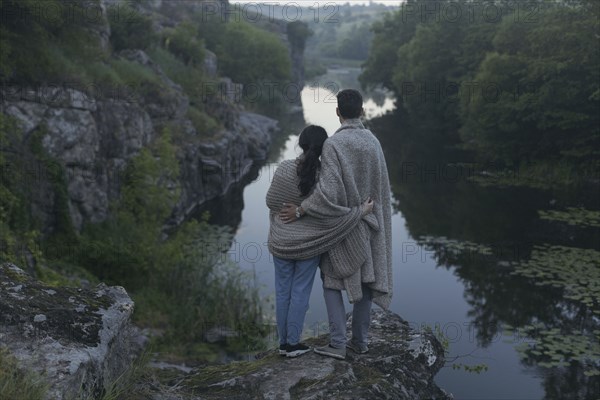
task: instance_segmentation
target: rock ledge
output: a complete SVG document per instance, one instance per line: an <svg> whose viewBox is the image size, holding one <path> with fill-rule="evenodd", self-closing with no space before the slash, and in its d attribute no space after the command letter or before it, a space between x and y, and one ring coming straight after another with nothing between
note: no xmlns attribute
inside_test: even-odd
<svg viewBox="0 0 600 400"><path fill-rule="evenodd" d="M10 263L0 264L0 347L7 348L23 368L35 371L43 375L49 384L47 399L97 398L131 365L130 318L133 311L133 302L122 287L108 287L102 283L92 290L47 286L33 279L21 269Z"/></svg>
<svg viewBox="0 0 600 400"><path fill-rule="evenodd" d="M223 366L213 366L193 371L176 379L180 389L177 394L171 391L168 397L157 395L154 399L307 399L411 399L449 399L453 398L434 384L433 378L444 364L444 349L432 333L413 331L401 317L393 313L373 310L369 354L358 355L349 350L346 360L338 360L311 353L292 359L279 356L275 350L259 355L256 361L231 363ZM307 340L312 347L327 344L327 335Z"/></svg>

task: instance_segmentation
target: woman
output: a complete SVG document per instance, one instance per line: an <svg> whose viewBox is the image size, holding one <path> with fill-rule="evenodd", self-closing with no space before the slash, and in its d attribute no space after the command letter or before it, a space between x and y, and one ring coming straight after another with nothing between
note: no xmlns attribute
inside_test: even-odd
<svg viewBox="0 0 600 400"><path fill-rule="evenodd" d="M322 253L340 242L373 208L373 202L369 199L360 206L349 209L346 216L323 220L307 216L293 224L285 224L278 218L279 211L285 203L299 204L310 194L318 179L320 164L320 157L323 145L328 136L324 128L312 125L305 128L300 135L299 144L304 153L295 160L286 160L281 163L275 173L267 195L267 204L270 210L269 248L273 256L275 267L276 315L280 347L279 354L289 357L296 357L309 351L309 347L300 342L305 317L316 271Z"/></svg>

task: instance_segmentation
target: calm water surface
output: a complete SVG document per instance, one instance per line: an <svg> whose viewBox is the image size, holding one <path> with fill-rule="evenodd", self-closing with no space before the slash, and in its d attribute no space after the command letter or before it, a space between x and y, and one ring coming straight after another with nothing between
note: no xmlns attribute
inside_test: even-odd
<svg viewBox="0 0 600 400"><path fill-rule="evenodd" d="M599 210L597 192L559 194L530 189L484 187L436 169L440 164L422 152L408 164L413 148L406 145L400 130L402 122L389 115L367 122L379 138L385 151L393 189L395 208L392 219L393 241L394 294L391 309L416 327L426 325L439 328L450 341L448 361L458 357L453 363L470 365L485 364L488 369L478 374L444 367L436 377L437 384L459 399L543 399L594 398L599 391L581 386L597 385L598 381L583 375L583 370L575 365L549 370L541 368L531 359L521 360L517 346L532 342L528 337L518 339L501 329L502 324L524 325L537 321L553 321L560 327L566 314L571 315L575 311L562 312L556 308L570 308L561 291L537 287L525 278L511 275L508 263L529 256L535 243L548 243L600 250L598 228L577 229L539 220L537 210L573 204ZM269 226L265 196L278 162L298 156L297 133L303 123L322 125L331 136L340 125L335 113L335 97L324 87L306 87L302 94L304 121L285 132L271 160L261 168L256 179L244 188L241 221L233 216L237 230L230 254L243 268L254 273L262 294L273 307L274 289L273 263L266 245ZM316 275L304 332L308 336L321 334L327 330L327 316L322 297L321 280ZM392 99L379 97L377 102L366 98L367 118L372 119L394 109ZM590 317L586 307L584 321L598 330L598 313ZM414 172L424 168L425 173Z"/></svg>

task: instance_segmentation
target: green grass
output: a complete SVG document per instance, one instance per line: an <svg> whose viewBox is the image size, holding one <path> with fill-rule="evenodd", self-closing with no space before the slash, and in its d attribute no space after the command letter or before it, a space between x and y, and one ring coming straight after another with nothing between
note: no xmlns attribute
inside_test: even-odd
<svg viewBox="0 0 600 400"><path fill-rule="evenodd" d="M132 86L137 89L141 90L141 94L145 96L156 95L161 96L162 91L170 91L159 76L152 70L135 62L123 59L114 59L110 61L110 65L119 77L120 83Z"/></svg>
<svg viewBox="0 0 600 400"><path fill-rule="evenodd" d="M190 107L188 110L187 115L197 132L200 137L211 137L216 135L220 130L220 126L218 122L213 118L205 112L200 110L195 107Z"/></svg>
<svg viewBox="0 0 600 400"><path fill-rule="evenodd" d="M166 75L174 82L180 85L185 93L189 96L191 105L197 108L202 107L205 94L206 79L201 67L196 67L191 64L186 64L166 49L159 47L155 47L148 50L148 54L161 68Z"/></svg>
<svg viewBox="0 0 600 400"><path fill-rule="evenodd" d="M244 376L255 372L268 365L276 365L280 361L280 357L276 352L271 352L264 357L258 360L248 361L233 362L223 365L209 366L202 369L196 373L187 377L184 382L184 386L193 389L206 389L212 384L220 382L224 380L239 376Z"/></svg>
<svg viewBox="0 0 600 400"><path fill-rule="evenodd" d="M78 287L82 286L82 281L86 281L93 286L100 283L99 279L81 266L71 264L63 261L51 261L46 261L46 265L36 265L36 278L50 286L61 286Z"/></svg>
<svg viewBox="0 0 600 400"><path fill-rule="evenodd" d="M147 350L132 363L129 368L124 371L115 381L111 383L103 395L98 400L119 400L123 399L132 400L146 400L149 396L148 389L148 385L143 383L151 378L148 366L150 359L150 352Z"/></svg>
<svg viewBox="0 0 600 400"><path fill-rule="evenodd" d="M43 377L36 373L30 371L26 371L18 367L17 361L14 357L10 355L6 349L0 347L0 399L21 400L43 400L48 390L48 386Z"/></svg>

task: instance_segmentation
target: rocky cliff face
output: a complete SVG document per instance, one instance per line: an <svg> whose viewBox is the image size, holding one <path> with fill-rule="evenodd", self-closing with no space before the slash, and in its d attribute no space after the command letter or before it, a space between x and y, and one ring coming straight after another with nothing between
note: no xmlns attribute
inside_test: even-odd
<svg viewBox="0 0 600 400"><path fill-rule="evenodd" d="M6 88L1 92L0 112L15 117L20 123L24 138L28 138L35 130L43 129L42 144L49 155L59 161L66 174L69 212L75 229L80 229L84 222L100 222L108 216L110 201L118 197L125 168L129 160L152 141L168 122L186 127L186 138L180 145L180 159L182 195L172 217L174 223L183 220L196 206L225 192L231 184L240 180L254 161L265 159L270 142L271 134L278 129L276 121L263 116L239 110L224 108L222 117L227 118L227 127L216 135L216 139L198 140L198 134L186 117L188 101L176 84L168 81L172 89L170 98L163 104L154 103L151 99L144 103L132 102L127 99L96 99L80 91L70 89L45 87L34 90L19 88ZM36 208L38 218L48 230L52 228L52 193L48 191ZM127 55L143 63L151 63L148 57L140 50ZM45 177L37 175L31 184L41 186Z"/></svg>
<svg viewBox="0 0 600 400"><path fill-rule="evenodd" d="M279 129L276 121L256 114L246 112L234 96L242 89L228 78L216 76L218 61L213 53L207 50L204 67L206 75L219 84L218 95L205 101L206 112L219 121L222 128L202 138L188 117L191 102L181 87L170 80L145 52L138 50L126 50L114 56L149 68L158 76L164 90L149 92L128 88L98 95L95 88L77 89L60 84L34 87L20 86L3 86L0 90L0 113L12 116L18 121L26 143L34 133L43 132L42 143L48 155L58 161L66 179L66 205L73 227L79 231L86 222L96 223L106 219L109 212L109 204L119 196L124 171L130 160L159 135L165 127L176 127L182 134L178 143L181 177L179 185L182 189L180 198L167 225L177 225L200 205L223 194L236 182L240 183L252 164L266 158L272 134ZM43 174L34 173L31 180L34 218L39 221L44 234L56 227L56 205L60 202L53 183ZM152 14L156 31L174 26L194 11L203 10L204 1L193 2L152 0L140 4L139 12ZM286 31L287 21L273 21L268 29L278 33L290 49L293 69L292 75L300 90L304 83L303 72L303 50L288 40ZM118 4L120 0L97 0L103 18L98 18L89 28L104 49L108 50L111 31L106 15L107 6ZM219 0L209 5L218 8L231 7L227 0Z"/></svg>
<svg viewBox="0 0 600 400"><path fill-rule="evenodd" d="M110 96L96 97L85 91L56 86L36 87L5 87L0 90L0 112L13 117L18 121L25 141L29 140L34 132L42 132L42 144L48 155L58 161L66 177L68 211L74 227L79 231L85 222L100 222L108 217L110 202L119 196L124 171L129 161L158 136L163 128L176 126L181 133L178 145L181 175L181 196L168 224L176 225L186 218L198 205L225 193L232 184L241 180L255 161L265 160L271 139L271 134L279 129L276 121L263 116L244 111L232 98L214 98L206 104L212 115L222 121L223 128L208 138L202 138L187 117L190 102L180 86L171 81L142 50L123 51L119 56L124 59L138 63L154 71L160 78L165 90L158 94L138 96L134 93L121 92ZM56 195L43 174L34 174L30 183L39 192L34 197L33 212L45 231L51 231L54 227ZM220 93L233 95L236 91L235 84L225 77L219 80ZM217 60L209 53L206 64L208 74L214 73Z"/></svg>
<svg viewBox="0 0 600 400"><path fill-rule="evenodd" d="M92 290L71 288L56 288L47 286L34 280L19 268L11 264L2 264L0 268L0 347L7 349L18 360L20 367L43 374L49 388L46 398L56 400L82 398L98 398L131 365L133 348L130 319L133 309L133 302L122 287L108 287L102 284Z"/></svg>

